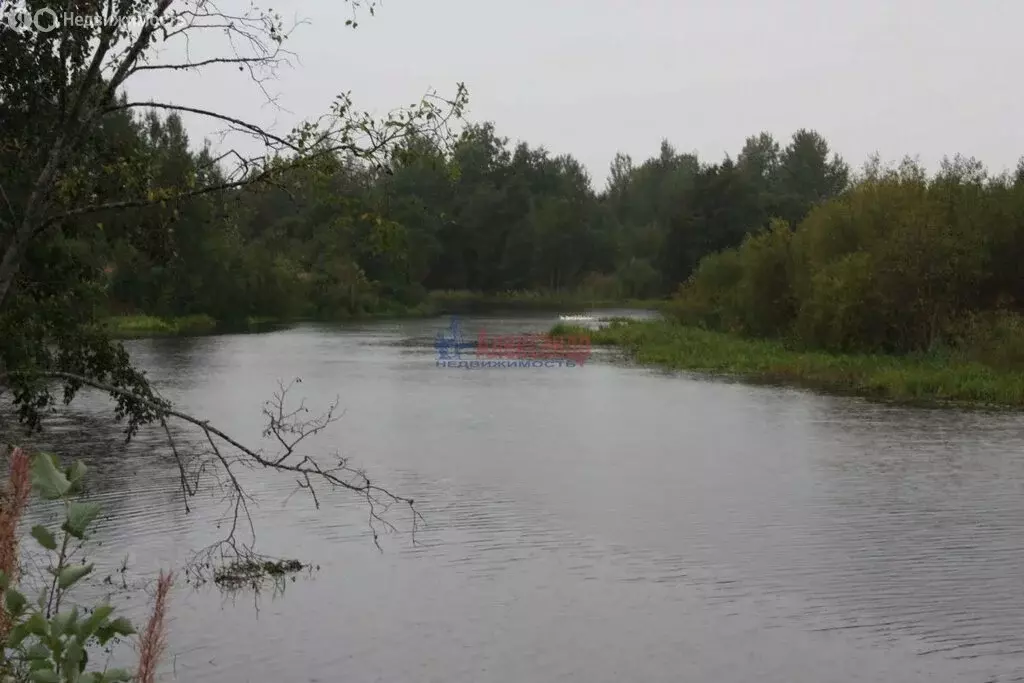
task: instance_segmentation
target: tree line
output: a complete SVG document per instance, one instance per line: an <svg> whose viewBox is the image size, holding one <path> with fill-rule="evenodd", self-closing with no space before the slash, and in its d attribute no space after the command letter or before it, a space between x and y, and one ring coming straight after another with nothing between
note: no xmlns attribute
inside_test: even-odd
<svg viewBox="0 0 1024 683"><path fill-rule="evenodd" d="M433 290L465 290L482 293L539 291L583 293L601 299L666 297L691 275L703 256L733 247L778 216L796 224L817 204L841 193L848 183L849 169L816 131L799 130L784 148L766 132L748 139L737 158L708 163L663 141L658 154L639 164L621 153L613 160L607 186L598 192L584 167L571 155L560 155L500 136L492 123L467 125L449 150L410 135L386 166L334 154L283 174L276 183L255 185L168 206L116 212L81 246L93 255L110 310L169 316L207 314L222 320L259 316L333 318L414 307ZM150 113L138 118L125 114L105 138L112 146L127 147L158 183L155 192L219 183L218 168L208 147L194 151L178 117Z"/></svg>
<svg viewBox="0 0 1024 683"><path fill-rule="evenodd" d="M492 123L468 124L449 148L409 134L385 165L335 153L284 171L274 180L181 201L99 213L36 247L26 278L44 290L53 281L92 305L86 319L100 311L176 316L206 314L223 321L263 316L331 319L417 307L435 289L488 293L539 291L579 293L600 300L675 296L672 309L683 322L755 336L785 337L813 348L906 352L960 344L993 347L1019 330L1012 317L1023 294L1018 262L1024 242L1024 165L1014 174L990 175L978 161L956 156L931 177L911 159L890 168L873 159L855 174L816 131L799 129L784 146L766 132L748 137L736 156L709 163L664 141L657 154L639 164L623 153L613 158L606 186L598 191L578 160L500 136ZM114 197L133 178L145 178L148 186L132 189L154 197L223 184L225 176L209 147L193 148L177 114L123 112L105 119L102 135L94 136L93 164L120 166L106 184L101 173L92 191Z"/></svg>

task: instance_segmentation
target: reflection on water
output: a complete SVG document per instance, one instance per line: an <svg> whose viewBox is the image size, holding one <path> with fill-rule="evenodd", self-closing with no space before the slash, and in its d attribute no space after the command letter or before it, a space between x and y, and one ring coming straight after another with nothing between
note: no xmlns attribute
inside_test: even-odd
<svg viewBox="0 0 1024 683"><path fill-rule="evenodd" d="M693 379L604 362L598 353L583 368L436 368L433 341L447 319L331 326L308 326L261 335L133 341L129 348L167 396L251 443L260 443L260 406L282 378L302 377L301 391L311 406L324 406L339 395L345 418L314 445L366 465L374 478L418 500L428 525L415 536L395 534L376 552L358 499L332 495L320 511L293 492L293 480L257 475L261 548L320 564L321 572L290 584L283 599L264 600L257 619L251 601L227 602L208 589L177 591L170 639L177 679L212 681L625 681L1024 681L1024 464L1019 416L896 408L793 390ZM175 467L157 433L145 433L127 449L103 399L93 397L56 422L45 438L63 452L84 455L95 465L94 490L111 513L97 536L114 565L127 553L138 573L178 564L216 536L214 506L183 512ZM464 318L467 335L483 328L496 335L547 330L558 316Z"/></svg>

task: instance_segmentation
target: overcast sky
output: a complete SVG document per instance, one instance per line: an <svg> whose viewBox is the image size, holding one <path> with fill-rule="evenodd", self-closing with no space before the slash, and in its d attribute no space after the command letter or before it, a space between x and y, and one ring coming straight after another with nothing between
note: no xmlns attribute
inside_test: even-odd
<svg viewBox="0 0 1024 683"><path fill-rule="evenodd" d="M352 9L340 0L265 1L285 17L308 19L287 44L301 59L273 85L289 115L264 107L262 94L236 70L207 71L200 79L175 76L133 81L132 94L217 110L289 128L296 118L322 114L338 92L351 90L357 106L380 112L416 101L429 88L453 94L456 82L464 80L470 92L469 120L495 122L499 134L577 157L590 171L599 190L603 186L612 157L619 150L639 161L656 154L661 138L667 138L681 151L694 151L710 162L738 152L747 136L767 129L783 143L799 127L815 128L856 168L876 150L886 161L917 154L929 168L956 152L976 156L997 172L1012 167L1024 152L1024 41L1024 3L1019 0L653 0L385 0L374 17L363 14L357 31L343 27ZM221 126L191 119L188 126L196 142Z"/></svg>

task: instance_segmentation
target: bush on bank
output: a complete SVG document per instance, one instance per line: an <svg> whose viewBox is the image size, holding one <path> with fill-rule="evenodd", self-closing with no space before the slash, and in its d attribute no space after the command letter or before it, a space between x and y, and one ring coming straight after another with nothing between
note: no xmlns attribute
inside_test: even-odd
<svg viewBox="0 0 1024 683"><path fill-rule="evenodd" d="M956 158L930 180L918 165L907 162L894 170L868 169L866 176L840 196L816 207L795 229L781 221L773 221L769 230L747 236L739 247L705 257L692 277L681 287L671 306L672 316L686 324L753 337L786 339L794 347L838 352L907 354L947 350L997 368L1016 369L1024 358L1024 323L1018 314L1024 309L1024 280L1020 276L1020 264L1024 259L1024 168L1014 177L989 177L977 162Z"/></svg>

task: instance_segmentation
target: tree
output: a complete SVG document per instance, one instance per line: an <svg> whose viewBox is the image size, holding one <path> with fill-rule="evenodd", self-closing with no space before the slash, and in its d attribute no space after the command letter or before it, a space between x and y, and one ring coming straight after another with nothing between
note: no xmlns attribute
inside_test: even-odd
<svg viewBox="0 0 1024 683"><path fill-rule="evenodd" d="M802 129L795 132L790 143L782 153L779 161L778 178L778 200L777 217L786 221L792 226L798 225L814 205L836 196L846 188L849 180L849 166L837 155L829 156L830 151L827 141L815 131Z"/></svg>
<svg viewBox="0 0 1024 683"><path fill-rule="evenodd" d="M117 401L116 417L127 419L126 434L130 439L142 424L159 424L171 439L167 420L179 419L199 429L209 443L211 456L234 487L237 514L247 500L232 471L239 461L223 449L240 451L243 464L290 472L308 487L316 480L363 494L372 508L375 494L391 495L342 464L341 469L326 467L286 445L291 437L277 432L297 416L284 410L283 389L274 413L268 413L269 431L283 438L283 454L271 460L197 418L182 413L160 398L120 345L112 343L98 326L97 313L105 288L104 260L92 248L96 235L111 227L126 251L181 273L188 255L175 250L174 229L203 221L215 198L229 202L256 188L281 187L300 169L315 173L345 157L382 168L410 135L443 147L450 138L449 122L461 116L467 97L462 84L448 100L430 92L419 104L377 120L354 109L348 93L337 96L328 114L281 133L189 102L128 100L124 89L138 73L238 69L261 88L292 55L283 46L290 33L277 14L255 10L229 15L207 0L78 0L44 4L61 16L69 11L98 20L44 26L44 30L0 30L0 241L0 389L10 390L21 419L38 429L42 412L54 405L54 382L62 387L65 404L85 385L103 390ZM206 154L195 164L179 120L148 115L145 135L133 130L133 112L190 113L221 122L231 130L257 140L262 151L250 155L233 148L214 158ZM181 45L207 34L221 35L222 53L175 63L160 60L160 48ZM168 276L154 281L154 296L180 297L188 289ZM4 9L39 15L43 1L3 2ZM185 460L171 441L182 468L183 492L195 491L185 474ZM316 422L299 428L298 435L327 426ZM276 259L273 270L291 267Z"/></svg>
<svg viewBox="0 0 1024 683"><path fill-rule="evenodd" d="M780 164L780 147L771 134L766 132L762 132L756 136L748 137L737 159L738 166L762 183L765 190L769 189L770 185L777 180Z"/></svg>

